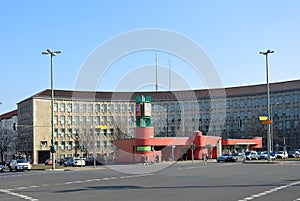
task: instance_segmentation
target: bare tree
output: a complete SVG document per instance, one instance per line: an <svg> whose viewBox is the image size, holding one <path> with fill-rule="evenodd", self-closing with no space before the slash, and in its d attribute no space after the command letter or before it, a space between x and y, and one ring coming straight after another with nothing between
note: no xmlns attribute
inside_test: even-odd
<svg viewBox="0 0 300 201"><path fill-rule="evenodd" d="M4 162L4 153L7 152L8 147L9 147L14 143L16 143L16 138L15 134L13 130L9 129L0 128L0 152L1 162Z"/></svg>

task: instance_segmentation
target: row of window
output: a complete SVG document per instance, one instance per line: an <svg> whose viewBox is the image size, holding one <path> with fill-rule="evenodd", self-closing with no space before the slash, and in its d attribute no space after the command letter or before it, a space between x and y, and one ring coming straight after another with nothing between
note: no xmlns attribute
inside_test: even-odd
<svg viewBox="0 0 300 201"><path fill-rule="evenodd" d="M74 144L73 141L62 141L60 145L59 145L57 141L54 144L55 151L56 149L57 151L59 147L62 150L66 150L64 149L71 150L74 148ZM112 142L111 140L109 145L107 141L103 141L103 147L106 148L110 148L108 147L112 148L114 147L113 140ZM95 148L96 148L100 149L101 147L101 143L100 141L96 141L95 144Z"/></svg>
<svg viewBox="0 0 300 201"><path fill-rule="evenodd" d="M60 134L59 131L56 127L54 130L54 137L58 138L59 133L63 139L65 136L69 136L67 137L72 138L73 134L73 130L74 129L70 128L66 130L65 128L60 129ZM85 129L80 129L82 130L76 129L74 130L76 134L80 134L79 135L84 137L88 135L87 130ZM108 135L113 136L114 132L114 129L112 128L108 130L106 129L102 130L103 134L103 135L107 137ZM99 137L101 132L101 130L99 129L90 129L88 134L93 136L94 134Z"/></svg>
<svg viewBox="0 0 300 201"><path fill-rule="evenodd" d="M54 118L53 123L56 124L60 123L61 125L65 125L66 123L69 125L73 125L73 124L77 125L81 124L86 125L84 124L89 124L94 125L92 124L99 125L115 124L115 120L114 116L108 116L110 117L104 116L102 116L102 118L99 116L93 117L95 116L89 116L87 119L87 116L74 116L74 120L73 121L73 116L67 116L67 118L66 120L66 116L63 115L59 117L58 115L54 115ZM121 117L122 116L117 116L116 119L116 123L120 123L122 119L122 122L129 122L130 125L133 125L134 123L134 116L130 116L129 118L127 116Z"/></svg>
<svg viewBox="0 0 300 201"><path fill-rule="evenodd" d="M89 104L81 103L83 104L75 103L74 106L74 112L77 113L81 112L84 113L88 112L91 113L95 112L99 113L100 111L104 112L108 112L108 109L110 112L114 112L114 111L119 113L122 111L122 112L126 112L129 110L130 112L134 112L134 104L130 104L128 107L128 104L123 104L122 110L121 109L121 104L115 104L117 105L111 104L108 107L108 104L102 104L102 108L100 107L101 105L99 104ZM58 106L58 103L54 103L53 108L54 112L60 111L63 112L67 111L68 112L73 112L73 104L71 103L67 103L67 105L64 103L60 103ZM95 111L94 109L95 106ZM59 109L58 107L59 105Z"/></svg>

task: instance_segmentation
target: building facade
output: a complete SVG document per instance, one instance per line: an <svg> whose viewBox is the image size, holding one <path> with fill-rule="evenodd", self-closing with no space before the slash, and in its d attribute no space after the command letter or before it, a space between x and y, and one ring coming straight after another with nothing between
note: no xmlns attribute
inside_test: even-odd
<svg viewBox="0 0 300 201"><path fill-rule="evenodd" d="M148 95L152 97L152 121L155 137L188 137L194 131L201 130L203 135L220 136L224 139L231 138L244 138L263 137L263 147L266 148L266 126L259 123L258 116L267 114L267 103L266 84L248 86L234 87L222 89L178 91L141 92L79 92L63 90L55 90L54 97L54 142L57 160L75 155L75 134L79 136L80 145L85 144L87 151L83 153L86 157L93 156L111 156L115 153L114 140L132 138L134 134L135 120L135 96ZM51 131L51 90L45 90L30 97L18 103L18 149L33 158L33 163L43 163L46 158L50 157ZM300 148L299 108L300 80L286 82L270 83L271 102L271 117L273 121L271 132L273 150L282 149L284 138L288 149ZM106 129L96 128L103 125Z"/></svg>
<svg viewBox="0 0 300 201"><path fill-rule="evenodd" d="M0 115L0 162L7 162L13 159L14 154L17 153L18 148L17 145L18 138L17 131L17 127L16 127L18 119L17 112L17 110L13 110L15 111L8 112L4 114Z"/></svg>

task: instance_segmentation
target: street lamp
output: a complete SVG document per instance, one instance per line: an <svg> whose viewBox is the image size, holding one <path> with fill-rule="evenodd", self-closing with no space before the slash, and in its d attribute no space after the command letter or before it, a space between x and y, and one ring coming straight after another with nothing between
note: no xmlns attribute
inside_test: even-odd
<svg viewBox="0 0 300 201"><path fill-rule="evenodd" d="M54 138L54 97L53 80L53 57L62 52L60 51L53 51L49 49L48 49L44 52L41 53L44 55L50 55L50 59L51 77L51 148L50 150L52 154L52 170L56 169L55 168L55 161Z"/></svg>
<svg viewBox="0 0 300 201"><path fill-rule="evenodd" d="M259 52L259 54L261 54L265 56L266 58L266 73L267 89L267 105L268 119L271 120L270 107L270 89L269 85L268 68L268 54L274 53L275 52L268 49L266 52ZM267 141L268 161L272 160L271 159L270 156L271 149L270 151L271 140L270 142L271 138L270 136L271 130L271 124L267 124Z"/></svg>

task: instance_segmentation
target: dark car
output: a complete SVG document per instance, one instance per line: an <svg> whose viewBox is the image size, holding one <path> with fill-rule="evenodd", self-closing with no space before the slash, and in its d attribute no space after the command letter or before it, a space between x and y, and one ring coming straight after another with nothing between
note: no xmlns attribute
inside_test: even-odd
<svg viewBox="0 0 300 201"><path fill-rule="evenodd" d="M4 165L0 165L0 172L3 173L5 169L5 166Z"/></svg>
<svg viewBox="0 0 300 201"><path fill-rule="evenodd" d="M95 160L93 157L89 157L91 158L87 158L85 161L87 166L93 166L95 162L95 165L103 165L104 163L105 162L96 158Z"/></svg>
<svg viewBox="0 0 300 201"><path fill-rule="evenodd" d="M223 154L217 158L217 162L219 163L220 162L226 162L226 158L230 155L228 154Z"/></svg>
<svg viewBox="0 0 300 201"><path fill-rule="evenodd" d="M233 153L231 154L227 157L225 158L225 162L234 162L243 161L244 159L244 155L237 153Z"/></svg>

